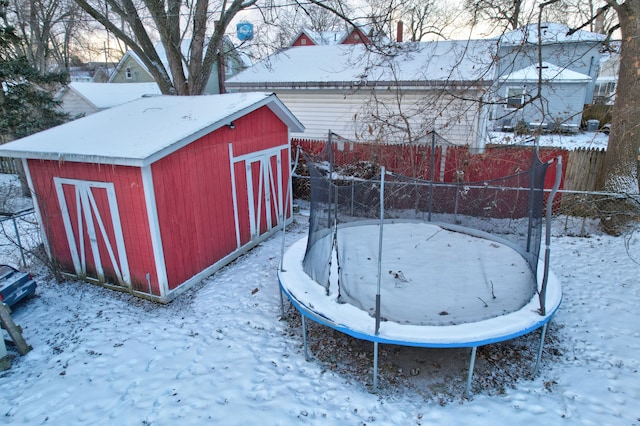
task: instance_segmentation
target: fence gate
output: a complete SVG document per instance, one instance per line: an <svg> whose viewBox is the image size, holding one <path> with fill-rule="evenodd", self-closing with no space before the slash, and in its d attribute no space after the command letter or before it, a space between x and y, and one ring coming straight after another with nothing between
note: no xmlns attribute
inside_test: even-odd
<svg viewBox="0 0 640 426"><path fill-rule="evenodd" d="M98 182L61 178L55 177L54 182L61 210L67 241L76 275L82 278L94 279L100 282L112 282L117 285L130 286L130 277L117 201L113 183L107 182Z"/></svg>
<svg viewBox="0 0 640 426"><path fill-rule="evenodd" d="M234 157L232 145L229 144L230 161L236 237L238 249L243 243L241 236L241 221L239 215L239 205L242 199L246 200L249 219L249 240L253 240L262 234L279 225L284 213L285 201L282 167L283 161L282 156L284 151L288 156L288 146L285 145ZM236 176L236 165L243 163L245 173L241 176ZM237 184L243 179L246 184L246 194L241 193L242 185Z"/></svg>

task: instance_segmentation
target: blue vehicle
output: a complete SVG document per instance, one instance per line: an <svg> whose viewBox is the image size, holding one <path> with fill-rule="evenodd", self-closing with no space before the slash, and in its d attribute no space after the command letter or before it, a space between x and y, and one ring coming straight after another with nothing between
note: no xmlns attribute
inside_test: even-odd
<svg viewBox="0 0 640 426"><path fill-rule="evenodd" d="M20 301L34 295L37 285L30 273L20 271L8 265L0 265L0 303L3 303L11 307Z"/></svg>

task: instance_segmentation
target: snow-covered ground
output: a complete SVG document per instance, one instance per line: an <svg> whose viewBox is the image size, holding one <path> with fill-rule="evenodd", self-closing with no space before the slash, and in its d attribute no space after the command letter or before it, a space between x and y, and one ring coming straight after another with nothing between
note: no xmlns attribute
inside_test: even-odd
<svg viewBox="0 0 640 426"><path fill-rule="evenodd" d="M383 347L380 392L371 392L371 345L344 339L321 327L310 327L311 361L305 360L297 314L286 305L287 313L282 318L277 282L282 236L273 237L167 305L160 305L89 284L69 281L56 282L44 268L29 260L39 285L36 297L19 306L12 315L33 351L15 358L11 369L0 373L0 414L3 424L161 425L246 424L277 425L308 424L329 425L534 424L553 425L640 425L640 331L638 327L640 299L640 229L631 230L619 237L604 236L591 222L586 224L589 237L575 237L582 225L580 220L559 218L553 223L552 266L564 286L564 300L550 327L540 373L533 378L522 372L532 367L530 357L518 357L520 351L530 354L537 350L537 336L518 340L501 350L489 350L478 360L471 399L463 396L469 350L443 350ZM284 239L287 247L307 233L307 217L298 214ZM0 249L0 262L16 263L18 257L6 240ZM427 375L440 376L444 381L429 382ZM334 344L333 354L317 350ZM363 371L347 368L355 363ZM11 236L11 226L4 229Z"/></svg>
<svg viewBox="0 0 640 426"><path fill-rule="evenodd" d="M606 149L608 142L608 135L601 132L588 132L580 131L579 133L573 134L544 134L539 136L538 141L539 146L544 147L553 147L564 148L570 150L581 149ZM531 135L517 135L512 132L489 132L489 137L490 143L497 144L512 144L531 145L535 143L535 138Z"/></svg>

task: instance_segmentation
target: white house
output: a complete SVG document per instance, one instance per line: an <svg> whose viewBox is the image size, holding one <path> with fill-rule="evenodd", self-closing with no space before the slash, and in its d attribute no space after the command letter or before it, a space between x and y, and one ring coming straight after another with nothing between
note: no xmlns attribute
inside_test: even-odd
<svg viewBox="0 0 640 426"><path fill-rule="evenodd" d="M488 129L511 128L520 120L552 128L562 128L563 124L576 131L585 105L590 104L599 68L603 35L581 30L573 31L563 24L541 23L513 30L496 39L440 41L413 43L389 43L383 46L324 43L320 45L311 45L312 37L305 33L299 35L294 44L307 37L308 42L277 53L228 80L227 89L231 91L273 90L306 126L306 138L324 138L330 130L348 139L385 142L419 142L429 131L434 131L453 144L483 147Z"/></svg>
<svg viewBox="0 0 640 426"><path fill-rule="evenodd" d="M88 115L147 96L154 95L160 95L161 93L156 83L139 83L123 85L104 83L70 82L56 97L61 103L60 109L72 116Z"/></svg>
<svg viewBox="0 0 640 426"><path fill-rule="evenodd" d="M616 52L611 52L603 55L598 76L596 80L593 96L593 104L605 104L612 105L615 99L620 63L620 55Z"/></svg>
<svg viewBox="0 0 640 426"><path fill-rule="evenodd" d="M494 39L393 44L381 52L363 44L349 45L328 45L293 47L273 55L226 81L227 91L273 91L302 122L307 130L299 137L314 138L325 138L330 130L348 139L387 142L421 142L430 131L434 131L453 144L477 146L482 144L484 123L479 113L483 97L494 81L493 59L496 48Z"/></svg>

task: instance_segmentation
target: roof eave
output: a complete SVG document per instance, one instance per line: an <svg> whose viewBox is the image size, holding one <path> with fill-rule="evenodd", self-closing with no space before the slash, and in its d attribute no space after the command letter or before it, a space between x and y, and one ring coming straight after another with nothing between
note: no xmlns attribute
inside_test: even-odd
<svg viewBox="0 0 640 426"><path fill-rule="evenodd" d="M0 148L0 156L25 159L46 160L62 162L81 162L95 164L103 164L142 167L149 165L167 156L194 141L264 106L268 106L277 117L285 123L291 132L299 133L305 130L304 126L273 93L262 99L215 122L198 130L190 135L179 140L145 157L129 157L103 156L57 152L47 152L24 150L8 150Z"/></svg>
<svg viewBox="0 0 640 426"><path fill-rule="evenodd" d="M227 82L226 89L250 89L254 90L293 89L354 89L370 87L371 88L386 88L390 86L395 86L405 88L430 88L455 87L463 87L476 86L481 87L493 85L493 80L424 80L422 81L326 81L316 82L312 81L298 82L239 82L233 83Z"/></svg>

